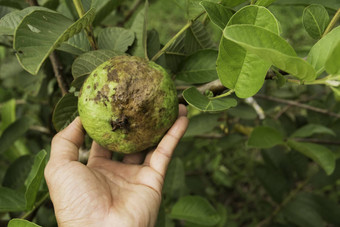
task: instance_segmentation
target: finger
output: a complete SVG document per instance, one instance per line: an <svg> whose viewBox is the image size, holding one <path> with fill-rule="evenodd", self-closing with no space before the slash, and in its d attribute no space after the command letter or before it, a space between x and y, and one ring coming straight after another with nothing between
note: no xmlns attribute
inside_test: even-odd
<svg viewBox="0 0 340 227"><path fill-rule="evenodd" d="M125 155L122 162L128 164L140 164L142 163L145 156L145 153L143 152L138 152L140 153L129 154Z"/></svg>
<svg viewBox="0 0 340 227"><path fill-rule="evenodd" d="M179 117L182 116L186 116L187 114L187 109L185 105L181 104L179 106Z"/></svg>
<svg viewBox="0 0 340 227"><path fill-rule="evenodd" d="M152 154L150 160L150 167L157 171L158 172L164 177L167 169L167 167L171 159L173 152L179 141L184 134L188 125L188 119L184 116L182 116L178 118L174 124L163 138L159 144L156 149Z"/></svg>
<svg viewBox="0 0 340 227"><path fill-rule="evenodd" d="M72 123L63 130L56 134L52 140L51 147L50 163L56 163L54 164L60 163L60 164L72 161L77 161L79 154L79 149L82 144L84 140L84 131L79 117L77 117Z"/></svg>
<svg viewBox="0 0 340 227"><path fill-rule="evenodd" d="M100 159L107 159L111 160L112 158L112 152L109 150L101 146L97 143L94 140L91 147L91 148L89 157L88 162L89 163L95 160Z"/></svg>

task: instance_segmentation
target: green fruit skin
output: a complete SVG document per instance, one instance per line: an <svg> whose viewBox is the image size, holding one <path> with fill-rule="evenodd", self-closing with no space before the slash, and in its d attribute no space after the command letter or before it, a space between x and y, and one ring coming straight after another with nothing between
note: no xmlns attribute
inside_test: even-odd
<svg viewBox="0 0 340 227"><path fill-rule="evenodd" d="M95 69L89 76L84 83L79 96L78 105L78 111L84 128L92 139L102 146L112 151L124 153L130 153L139 152L156 145L172 125L177 118L178 112L178 101L176 88L169 74L160 66L153 62L147 61L138 57L130 56L117 56L102 64Z"/></svg>

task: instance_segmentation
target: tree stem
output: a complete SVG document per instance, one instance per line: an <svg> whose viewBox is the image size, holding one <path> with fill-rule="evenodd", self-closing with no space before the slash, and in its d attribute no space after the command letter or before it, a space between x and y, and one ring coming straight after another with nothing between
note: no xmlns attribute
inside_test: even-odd
<svg viewBox="0 0 340 227"><path fill-rule="evenodd" d="M52 52L49 57L50 60L53 68L54 74L57 80L59 88L61 89L61 92L63 96L68 93L68 87L62 75L62 67L59 59L55 52Z"/></svg>
<svg viewBox="0 0 340 227"><path fill-rule="evenodd" d="M97 44L96 44L91 25L90 25L85 29L86 31L86 35L90 44L92 48L92 49L97 50ZM74 5L79 16L79 18L82 18L84 16L85 12L83 5L81 1L82 0L73 0Z"/></svg>
<svg viewBox="0 0 340 227"><path fill-rule="evenodd" d="M322 36L323 37L330 32L335 25L337 21L340 17L340 9L338 9L336 13L328 25Z"/></svg>

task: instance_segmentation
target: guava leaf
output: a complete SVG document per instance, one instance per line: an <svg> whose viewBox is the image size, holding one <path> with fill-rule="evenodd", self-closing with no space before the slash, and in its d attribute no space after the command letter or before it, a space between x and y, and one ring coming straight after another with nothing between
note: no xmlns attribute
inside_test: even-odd
<svg viewBox="0 0 340 227"><path fill-rule="evenodd" d="M218 3L207 1L205 1L199 2L206 11L211 21L215 24L221 29L223 30L227 24L234 12L233 10Z"/></svg>
<svg viewBox="0 0 340 227"><path fill-rule="evenodd" d="M54 126L57 131L59 131L63 129L69 125L78 115L78 98L71 93L67 93L69 94L64 95L59 101L56 106L53 113L52 120Z"/></svg>
<svg viewBox="0 0 340 227"><path fill-rule="evenodd" d="M302 80L309 81L315 80L316 74L314 68L307 62L297 56L293 48L282 38L276 34L265 29L264 28L252 25L233 25L231 26L227 26L224 31L224 37L236 43L244 48L248 51L257 55L268 62L286 72ZM252 34L251 36L247 34Z"/></svg>
<svg viewBox="0 0 340 227"><path fill-rule="evenodd" d="M185 61L181 65L178 73L176 79L184 81L190 83L204 83L212 81L218 79L216 68L216 61L218 53L216 50L205 49L207 50L201 50L187 57Z"/></svg>
<svg viewBox="0 0 340 227"><path fill-rule="evenodd" d="M334 74L332 75L339 74L340 76L340 40L329 55L326 61L325 66L326 71L330 74Z"/></svg>
<svg viewBox="0 0 340 227"><path fill-rule="evenodd" d="M30 222L24 219L18 219L17 218L10 220L10 222L8 223L8 227L41 227L41 226L36 224L32 222Z"/></svg>
<svg viewBox="0 0 340 227"><path fill-rule="evenodd" d="M287 143L291 148L297 151L310 158L317 163L324 169L327 174L328 175L332 174L335 168L335 156L333 152L324 146L322 146L317 144L309 143L297 142L293 140L288 140Z"/></svg>
<svg viewBox="0 0 340 227"><path fill-rule="evenodd" d="M85 31L81 31L80 33L76 34L65 42L61 43L61 44L57 49L62 51L70 53L76 55L80 55L86 52L89 52L91 48L90 44L87 37L85 33Z"/></svg>
<svg viewBox="0 0 340 227"><path fill-rule="evenodd" d="M255 4L255 5L262 6L266 7L270 5L277 0L257 0Z"/></svg>
<svg viewBox="0 0 340 227"><path fill-rule="evenodd" d="M185 189L186 185L185 184L185 171L183 162L180 158L176 157L170 162L168 170L165 178L163 190L163 191L167 197L168 196L171 198L177 198L183 196Z"/></svg>
<svg viewBox="0 0 340 227"><path fill-rule="evenodd" d="M170 214L171 218L182 220L197 224L204 225L212 226L217 224L220 220L220 216L216 210L205 198L198 196L186 196L179 199L179 200L173 207Z"/></svg>
<svg viewBox="0 0 340 227"><path fill-rule="evenodd" d="M184 47L184 43L185 35L182 34L182 35L177 38L170 46L165 52L166 63L169 69L173 72L177 72L178 70L178 68L181 62L183 62L187 55L185 52Z"/></svg>
<svg viewBox="0 0 340 227"><path fill-rule="evenodd" d="M280 132L273 128L265 126L259 126L254 129L251 134L248 141L248 145L249 147L262 148L270 148L280 144L284 143L282 134Z"/></svg>
<svg viewBox="0 0 340 227"><path fill-rule="evenodd" d="M122 55L125 53L122 53L110 50L97 50L95 51L91 51L81 55L73 62L72 67L72 74L74 78L75 79L82 76L90 74L93 70L106 61L115 56Z"/></svg>
<svg viewBox="0 0 340 227"><path fill-rule="evenodd" d="M308 33L312 38L317 39L321 38L329 22L329 16L327 11L324 6L315 4L312 4L304 9L303 14L303 24L305 28Z"/></svg>
<svg viewBox="0 0 340 227"><path fill-rule="evenodd" d="M4 187L0 187L0 212L14 212L21 211L25 210L25 202L23 193L20 191L19 191Z"/></svg>
<svg viewBox="0 0 340 227"><path fill-rule="evenodd" d="M0 145L1 143L0 150L0 154L1 154L11 147L13 143L27 132L32 123L31 119L27 117L23 117L11 124L5 129L0 138Z"/></svg>
<svg viewBox="0 0 340 227"><path fill-rule="evenodd" d="M127 48L132 45L134 41L135 37L134 32L130 30L124 28L116 27L109 27L111 28L106 28L101 31L98 36L98 45L100 49L105 49L117 51L121 52L125 52L129 49Z"/></svg>
<svg viewBox="0 0 340 227"><path fill-rule="evenodd" d="M81 30L92 22L94 15L94 9L90 9L84 16L74 23L72 21L61 14L56 12L50 12L38 10L27 15L20 23L16 30L14 38L14 48L17 52L18 59L23 68L35 76L37 74L42 64L52 51L58 47L61 43L67 40L75 34L80 32ZM30 36L30 40L26 38Z"/></svg>
<svg viewBox="0 0 340 227"><path fill-rule="evenodd" d="M43 7L37 6L33 6L24 9L20 11L14 11L6 15L0 19L0 35L14 35L15 31L15 30L25 16L29 14L34 11L39 10L44 10L50 12L55 12L53 11Z"/></svg>
<svg viewBox="0 0 340 227"><path fill-rule="evenodd" d="M336 135L333 130L330 129L322 125L310 124L307 125L302 127L295 131L290 137L301 138L309 137L315 134L325 134L329 135L336 136Z"/></svg>
<svg viewBox="0 0 340 227"><path fill-rule="evenodd" d="M241 4L242 3L248 0L222 0L221 3L226 6L229 7L234 7Z"/></svg>
<svg viewBox="0 0 340 227"><path fill-rule="evenodd" d="M190 54L202 49L213 49L214 45L212 41L208 32L207 31L205 26L200 21L196 20L192 24L187 30L185 34L184 43L184 47L185 53Z"/></svg>
<svg viewBox="0 0 340 227"><path fill-rule="evenodd" d="M340 26L339 26L335 28L316 43L311 49L307 57L307 61L315 68L317 75L320 75L325 69L325 65L327 61L328 58L340 41Z"/></svg>
<svg viewBox="0 0 340 227"><path fill-rule="evenodd" d="M135 42L132 47L131 51L132 55L140 57L146 57L145 54L146 47L147 33L147 18L148 4L146 0L144 8L138 13L133 22L130 29L135 33Z"/></svg>
<svg viewBox="0 0 340 227"><path fill-rule="evenodd" d="M320 4L326 7L335 11L339 9L340 7L340 2L337 0L326 0L328 1L322 0L280 0L275 2L275 5L279 5L296 6L307 6L313 4Z"/></svg>
<svg viewBox="0 0 340 227"><path fill-rule="evenodd" d="M223 38L222 37L219 48L219 53L217 61L217 70L219 78L222 84L230 89L234 89L237 96L241 98L246 98L252 96L257 93L262 86L264 82L266 74L271 65L270 63L260 58L255 54L248 51L236 43L230 40ZM259 26L278 34L279 32L279 27L278 22L271 12L267 8L256 6L246 6L233 15L229 21L228 26L236 24L249 24Z"/></svg>
<svg viewBox="0 0 340 227"><path fill-rule="evenodd" d="M224 97L225 98L214 99L210 99L207 97L201 94L195 87L192 87L187 89L183 92L183 96L187 103L204 112L214 112L226 110L237 105L237 101L235 99Z"/></svg>
<svg viewBox="0 0 340 227"><path fill-rule="evenodd" d="M26 210L31 210L33 207L35 203L38 192L41 184L44 177L44 169L46 165L46 159L45 159L47 154L45 150L41 150L35 157L33 166L27 178L25 183L26 187L25 197L26 203Z"/></svg>
<svg viewBox="0 0 340 227"><path fill-rule="evenodd" d="M93 21L93 24L94 26L98 25L111 13L124 1L122 0L113 0L115 1L109 0L92 0L90 8L95 8L96 10L96 15Z"/></svg>
<svg viewBox="0 0 340 227"><path fill-rule="evenodd" d="M208 133L220 124L218 120L221 114L203 113L203 114L199 114L194 116L190 118L190 121L187 129L184 135L184 137L193 137L193 136L206 134Z"/></svg>

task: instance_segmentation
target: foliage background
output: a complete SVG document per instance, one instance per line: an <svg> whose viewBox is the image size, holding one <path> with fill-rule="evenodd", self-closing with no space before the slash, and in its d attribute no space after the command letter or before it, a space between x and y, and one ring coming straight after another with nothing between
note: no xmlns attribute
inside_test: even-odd
<svg viewBox="0 0 340 227"><path fill-rule="evenodd" d="M167 175L163 194L164 198L160 211L157 226L199 226L197 222L207 221L208 226L340 226L340 174L339 151L340 120L339 116L331 116L327 113L340 113L340 105L330 88L323 85L306 86L288 83L280 87L276 80L267 80L255 99L266 115L265 119L260 119L254 106L239 98L237 107L217 113L203 113L189 105L190 124L188 131L176 150ZM2 145L10 142L8 149L0 149L0 181L2 185L0 193L5 193L4 187L13 189L20 194L30 184L29 177L32 167L41 172L45 164L36 157L44 157L43 149L49 152L51 139L56 132L52 122L53 110L62 95L49 60L44 66L44 70L34 77L22 69L15 56L10 37L0 35L0 107L1 117L0 132ZM285 138L289 137L298 129L311 124L318 127L312 133L301 140L325 146L332 152L337 160L335 170L329 175L312 160L282 143L264 150L261 145L251 147L248 140L256 127L263 126L275 129ZM200 6L196 7L199 1L165 0L151 0L148 12L148 30L154 29L158 31L160 42L164 44L184 26L188 18L186 4L196 6L191 8L196 13L204 10ZM278 0L268 8L280 22L283 37L292 45L300 57L306 56L316 41L308 35L302 23L303 10L311 3L324 3L320 1L296 1L296 4L280 4L285 1ZM0 205L0 214L1 226L13 218L25 218L42 226L56 226L52 205L48 198L47 186L43 183L35 186L36 206L24 211L8 212ZM124 1L118 9L106 17L102 22L102 27L94 27L95 36L106 26L114 26L125 18L124 16L137 1ZM71 65L77 55L56 51L63 66L62 72L68 84L72 83ZM215 49L217 49L222 32L207 18L206 28L211 37ZM5 129L17 122L17 126L9 137L4 138ZM0 17L6 14L13 9L0 3ZM326 110L327 114L317 112L304 108L303 104ZM52 9L58 5L58 1L37 1L42 5L48 3ZM87 149L91 139L87 138L87 142L81 157L82 161L86 161ZM123 24L127 29L132 25L137 13ZM176 84L180 88L189 86L185 82L176 80ZM298 103L295 107L281 100L292 100ZM260 143L271 135L265 133L260 135ZM335 14L335 10L327 8L330 18ZM143 9L143 4L138 4L135 13ZM249 2L247 2L235 7L236 11ZM185 207L189 209L189 213L182 213ZM0 201L4 204L6 200L3 195ZM120 154L114 158L121 159Z"/></svg>

